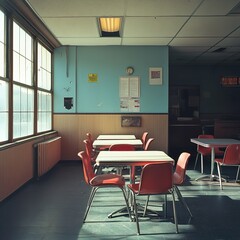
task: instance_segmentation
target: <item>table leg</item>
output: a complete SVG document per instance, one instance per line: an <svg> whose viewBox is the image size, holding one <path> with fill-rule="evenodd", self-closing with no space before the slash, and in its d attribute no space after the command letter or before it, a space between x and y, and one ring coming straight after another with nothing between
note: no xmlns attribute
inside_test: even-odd
<svg viewBox="0 0 240 240"><path fill-rule="evenodd" d="M201 180L207 178L209 178L210 181L219 180L219 179L218 175L214 175L214 170L215 154L215 149L213 146L211 149L211 166L210 175L205 175L200 177L196 179L196 181ZM223 181L227 182L226 178L222 178Z"/></svg>
<svg viewBox="0 0 240 240"><path fill-rule="evenodd" d="M212 181L214 177L213 173L214 171L214 166L215 154L215 150L213 146L211 149L211 170L210 181Z"/></svg>
<svg viewBox="0 0 240 240"><path fill-rule="evenodd" d="M213 174L214 170L214 166L215 154L215 150L213 146L211 149L211 164L210 175L205 175L200 177L196 179L196 181L204 179L209 178L210 181L213 181L216 176Z"/></svg>

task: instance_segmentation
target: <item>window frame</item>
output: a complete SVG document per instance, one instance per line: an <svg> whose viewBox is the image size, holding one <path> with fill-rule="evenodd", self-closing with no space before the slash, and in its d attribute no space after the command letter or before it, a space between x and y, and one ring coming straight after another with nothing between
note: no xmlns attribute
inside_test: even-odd
<svg viewBox="0 0 240 240"><path fill-rule="evenodd" d="M14 11L11 11L11 8L6 9L0 5L0 9L3 13L5 17L5 27L6 35L5 33L6 45L5 55L6 67L5 73L6 77L4 79L0 75L0 79L7 82L9 86L8 89L8 139L5 141L0 141L0 146L1 146L7 143L11 143L26 139L46 133L53 131L53 51L54 47L44 38L41 32L39 32L33 27L31 22L29 22L19 14ZM32 40L32 77L31 75L32 86L26 84L21 82L17 82L13 80L13 28L14 22L28 34L29 34ZM33 90L34 97L33 112L33 133L29 135L26 135L14 138L13 135L13 86L15 85L28 88ZM51 67L51 89L47 90L46 89L38 88L38 79L37 72L38 58L37 48L38 44L45 48L50 53ZM38 124L37 120L38 116L38 90L46 92L51 95L51 125L50 129L40 131L39 132L37 128Z"/></svg>

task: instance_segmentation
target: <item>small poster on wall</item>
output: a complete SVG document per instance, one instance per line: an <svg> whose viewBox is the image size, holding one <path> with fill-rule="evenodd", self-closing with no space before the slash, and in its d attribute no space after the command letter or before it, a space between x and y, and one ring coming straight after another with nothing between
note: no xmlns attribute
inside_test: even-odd
<svg viewBox="0 0 240 240"><path fill-rule="evenodd" d="M98 75L95 73L92 73L88 74L88 82L92 82L93 83L98 81Z"/></svg>
<svg viewBox="0 0 240 240"><path fill-rule="evenodd" d="M121 126L124 127L141 127L141 117L137 116L122 116L121 119Z"/></svg>
<svg viewBox="0 0 240 240"><path fill-rule="evenodd" d="M140 97L140 81L139 77L133 76L135 77L120 77L119 86L119 94L121 98L126 97L136 98Z"/></svg>
<svg viewBox="0 0 240 240"><path fill-rule="evenodd" d="M140 112L140 78L136 76L131 76L133 77L120 77L119 86L120 104L120 108L121 112Z"/></svg>
<svg viewBox="0 0 240 240"><path fill-rule="evenodd" d="M120 108L121 112L140 112L140 99L138 98L121 98L120 101Z"/></svg>
<svg viewBox="0 0 240 240"><path fill-rule="evenodd" d="M160 68L149 68L149 84L152 85L162 85L162 68L158 67Z"/></svg>

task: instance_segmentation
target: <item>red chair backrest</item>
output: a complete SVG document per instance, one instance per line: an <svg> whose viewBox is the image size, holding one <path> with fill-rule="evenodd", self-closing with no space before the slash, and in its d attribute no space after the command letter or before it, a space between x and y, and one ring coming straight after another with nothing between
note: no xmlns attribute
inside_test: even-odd
<svg viewBox="0 0 240 240"><path fill-rule="evenodd" d="M210 155L211 153L211 148L207 148L199 145L197 145L197 151L203 154L204 155ZM198 135L198 138L205 138L212 139L215 137L212 135Z"/></svg>
<svg viewBox="0 0 240 240"><path fill-rule="evenodd" d="M223 161L224 164L233 165L239 165L240 163L240 144L231 144L233 145L229 145L226 149L224 154Z"/></svg>
<svg viewBox="0 0 240 240"><path fill-rule="evenodd" d="M149 138L146 143L144 149L146 152L148 150L151 143L153 142L154 138Z"/></svg>
<svg viewBox="0 0 240 240"><path fill-rule="evenodd" d="M82 160L83 170L84 174L84 178L87 184L89 184L92 178L93 179L95 177L95 173L94 172L90 161L89 161L87 153L84 151L82 151L78 153L78 155Z"/></svg>
<svg viewBox="0 0 240 240"><path fill-rule="evenodd" d="M184 182L185 178L187 165L190 157L190 154L186 152L182 152L179 157L176 165L175 172L173 174L173 184L178 185L182 184Z"/></svg>
<svg viewBox="0 0 240 240"><path fill-rule="evenodd" d="M93 141L91 133L86 133L87 139L90 143L92 146L93 142Z"/></svg>
<svg viewBox="0 0 240 240"><path fill-rule="evenodd" d="M83 141L85 145L85 149L87 156L88 154L89 159L91 159L92 153L93 150L92 145L88 139L87 139L83 140Z"/></svg>
<svg viewBox="0 0 240 240"><path fill-rule="evenodd" d="M161 163L154 163L145 165L142 170L139 186L139 193L137 194L155 194L168 193L168 191L172 188L173 184L172 177L173 171L172 173L173 167L172 163L164 162Z"/></svg>
<svg viewBox="0 0 240 240"><path fill-rule="evenodd" d="M148 133L149 132L144 132L141 139L143 144L143 149L145 147L147 139Z"/></svg>
<svg viewBox="0 0 240 240"><path fill-rule="evenodd" d="M134 151L135 149L135 147L133 145L129 144L113 144L115 145L111 145L109 149L109 151Z"/></svg>

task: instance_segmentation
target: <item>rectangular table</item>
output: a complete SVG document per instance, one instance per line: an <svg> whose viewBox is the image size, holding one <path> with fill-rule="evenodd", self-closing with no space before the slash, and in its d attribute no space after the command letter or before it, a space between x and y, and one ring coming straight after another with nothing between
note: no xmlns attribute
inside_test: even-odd
<svg viewBox="0 0 240 240"><path fill-rule="evenodd" d="M213 180L214 175L213 174L214 168L215 152L214 148L217 147L227 147L228 145L235 144L240 144L240 141L235 139L223 138L215 138L211 139L199 138L194 138L190 139L191 142L204 147L211 148L211 167L210 180Z"/></svg>
<svg viewBox="0 0 240 240"><path fill-rule="evenodd" d="M96 164L99 166L130 166L131 171L132 167L139 166L143 166L149 163L166 162L170 162L174 164L174 160L164 152L162 151L153 151L149 150L151 151L101 151L98 155L96 159ZM125 208L121 208L109 214L108 217L112 217L115 213L122 212L126 209ZM135 177L131 172L130 174L130 180L132 183L135 181Z"/></svg>
<svg viewBox="0 0 240 240"><path fill-rule="evenodd" d="M100 166L141 166L145 165L149 163L158 162L170 162L174 163L174 160L164 152L162 151L153 151L149 150L151 151L101 151L98 155L96 159L96 164Z"/></svg>
<svg viewBox="0 0 240 240"><path fill-rule="evenodd" d="M118 140L123 139L127 139L131 140L136 139L136 136L135 135L127 134L102 134L98 136L97 139L100 140L107 140L111 139L111 140L113 139Z"/></svg>
<svg viewBox="0 0 240 240"><path fill-rule="evenodd" d="M139 139L113 139L101 140L98 139L94 140L93 144L93 148L97 148L96 149L103 147L109 147L114 144L129 144L133 145L137 148L141 148L142 146L142 141Z"/></svg>

